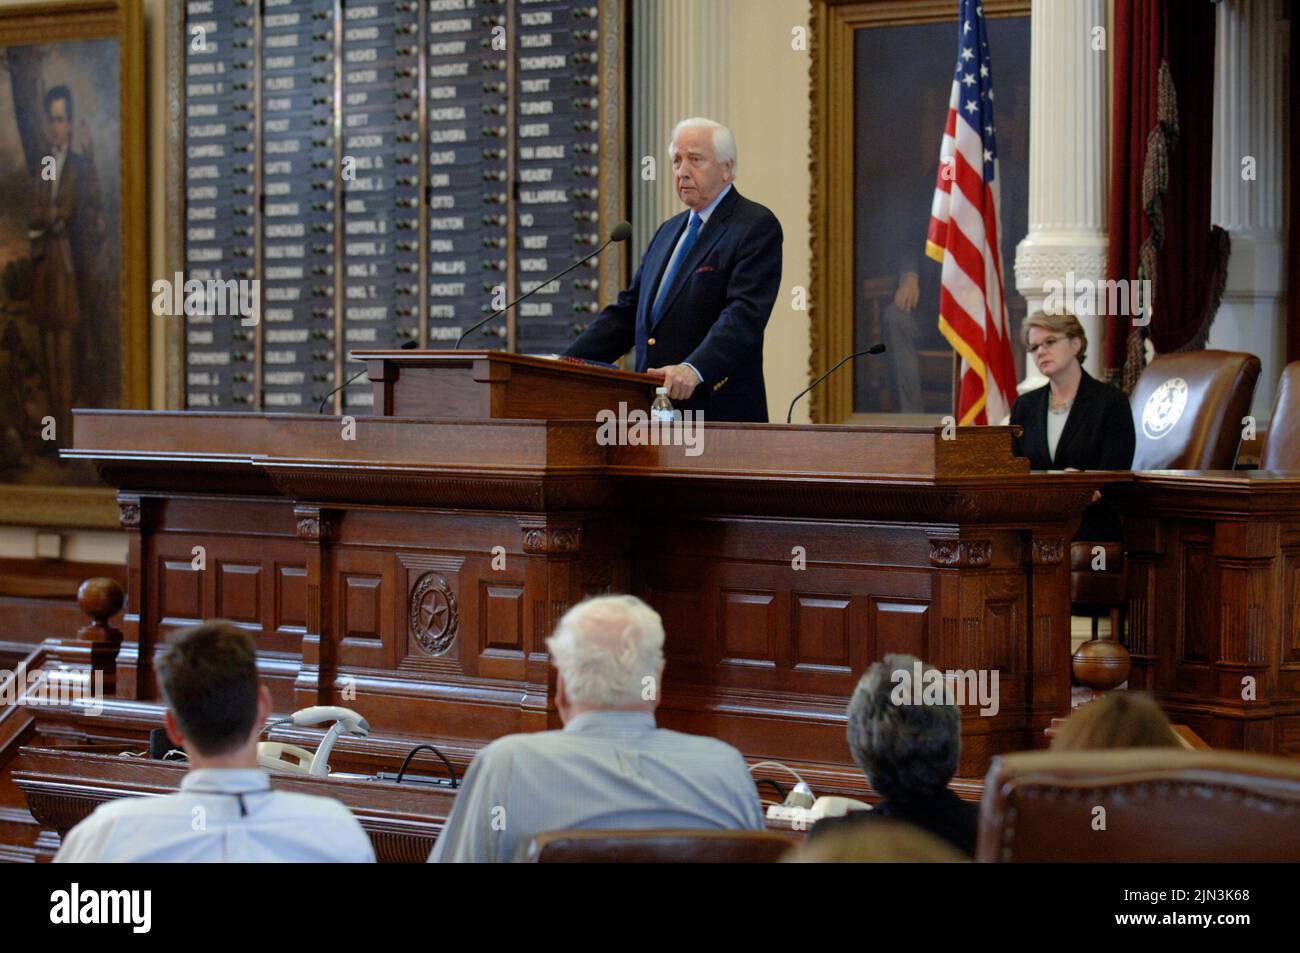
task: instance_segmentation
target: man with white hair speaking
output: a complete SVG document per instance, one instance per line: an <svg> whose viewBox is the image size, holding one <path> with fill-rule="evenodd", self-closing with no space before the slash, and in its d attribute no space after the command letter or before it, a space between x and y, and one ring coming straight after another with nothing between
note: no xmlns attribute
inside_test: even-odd
<svg viewBox="0 0 1300 953"><path fill-rule="evenodd" d="M654 715L662 680L664 631L658 613L633 596L601 596L580 603L565 614L546 643L557 671L555 700L564 729L506 736L484 747L471 764L446 825L431 854L430 862L520 860L536 834L559 829L763 829L764 819L756 789L740 752L719 740L656 728Z"/></svg>
<svg viewBox="0 0 1300 953"><path fill-rule="evenodd" d="M676 409L701 411L709 421L768 421L763 370L763 334L780 286L783 236L779 222L770 210L741 196L733 185L737 166L736 141L728 128L708 119L694 118L677 123L669 147L676 194L689 209L669 219L658 228L632 281L565 352L567 356L610 362L635 349L635 369L662 378Z"/></svg>

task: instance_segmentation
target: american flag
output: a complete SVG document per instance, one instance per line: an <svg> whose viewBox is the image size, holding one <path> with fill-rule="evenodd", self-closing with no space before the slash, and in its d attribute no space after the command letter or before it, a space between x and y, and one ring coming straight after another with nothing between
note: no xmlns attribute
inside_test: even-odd
<svg viewBox="0 0 1300 953"><path fill-rule="evenodd" d="M943 140L926 246L926 255L942 263L939 329L962 358L957 419L960 424L1000 424L1009 413L1017 388L1005 305L1000 237L1000 199L990 58L983 7L978 0L961 0L957 62Z"/></svg>

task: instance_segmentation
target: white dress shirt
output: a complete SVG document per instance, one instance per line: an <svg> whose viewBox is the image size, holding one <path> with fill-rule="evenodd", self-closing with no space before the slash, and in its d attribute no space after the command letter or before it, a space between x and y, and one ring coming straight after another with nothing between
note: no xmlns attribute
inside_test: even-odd
<svg viewBox="0 0 1300 953"><path fill-rule="evenodd" d="M375 862L371 841L347 807L333 798L271 790L269 773L259 769L201 769L188 772L177 794L155 797L125 797L103 804L68 833L54 862Z"/></svg>
<svg viewBox="0 0 1300 953"><path fill-rule="evenodd" d="M1050 457L1054 462L1059 441L1064 431L1070 412L1070 407L1060 411L1052 409L1049 402L1047 417L1046 435Z"/></svg>
<svg viewBox="0 0 1300 953"><path fill-rule="evenodd" d="M523 860L535 834L560 829L763 829L765 820L754 783L740 752L720 740L657 728L650 712L587 711L570 720L563 730L507 735L483 748L470 766L445 827L430 856L430 862Z"/></svg>
<svg viewBox="0 0 1300 953"><path fill-rule="evenodd" d="M732 186L729 182L724 189L703 209L696 214L701 221L699 230L701 233L716 207L731 190ZM689 231L689 216L688 227L684 229L669 258L669 262L664 271L664 277L672 271L674 261L678 258ZM657 305L659 301L669 289L661 284L656 293L655 298L652 304L652 312ZM703 385L703 376L694 365L685 362L684 366L690 367L700 381ZM674 278L680 280L682 276L678 275ZM697 233L697 243L699 238Z"/></svg>

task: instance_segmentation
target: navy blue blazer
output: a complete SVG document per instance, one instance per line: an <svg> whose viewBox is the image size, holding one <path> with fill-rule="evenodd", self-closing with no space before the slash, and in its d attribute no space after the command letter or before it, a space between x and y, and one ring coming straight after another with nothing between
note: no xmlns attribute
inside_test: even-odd
<svg viewBox="0 0 1300 953"><path fill-rule="evenodd" d="M686 260L678 270L656 324L651 324L652 304L672 253L687 224L690 211L684 211L660 225L631 283L564 352L571 357L611 362L635 348L635 370L689 362L704 378L688 401L673 401L677 409L703 411L705 421L768 421L762 364L764 330L779 290L782 266L782 228L770 209L742 197L733 185L702 227Z"/></svg>

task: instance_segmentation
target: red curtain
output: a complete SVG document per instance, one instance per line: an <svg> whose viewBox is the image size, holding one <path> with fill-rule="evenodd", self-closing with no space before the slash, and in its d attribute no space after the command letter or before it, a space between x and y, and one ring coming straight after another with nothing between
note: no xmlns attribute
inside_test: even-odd
<svg viewBox="0 0 1300 953"><path fill-rule="evenodd" d="M1136 326L1131 315L1106 315L1105 359L1106 376L1130 390L1143 366L1143 338L1149 335L1157 352L1203 347L1222 294L1229 250L1228 235L1210 222L1215 20L1214 5L1206 0L1115 0L1114 110L1108 276L1113 280L1149 280L1155 308L1149 326Z"/></svg>

